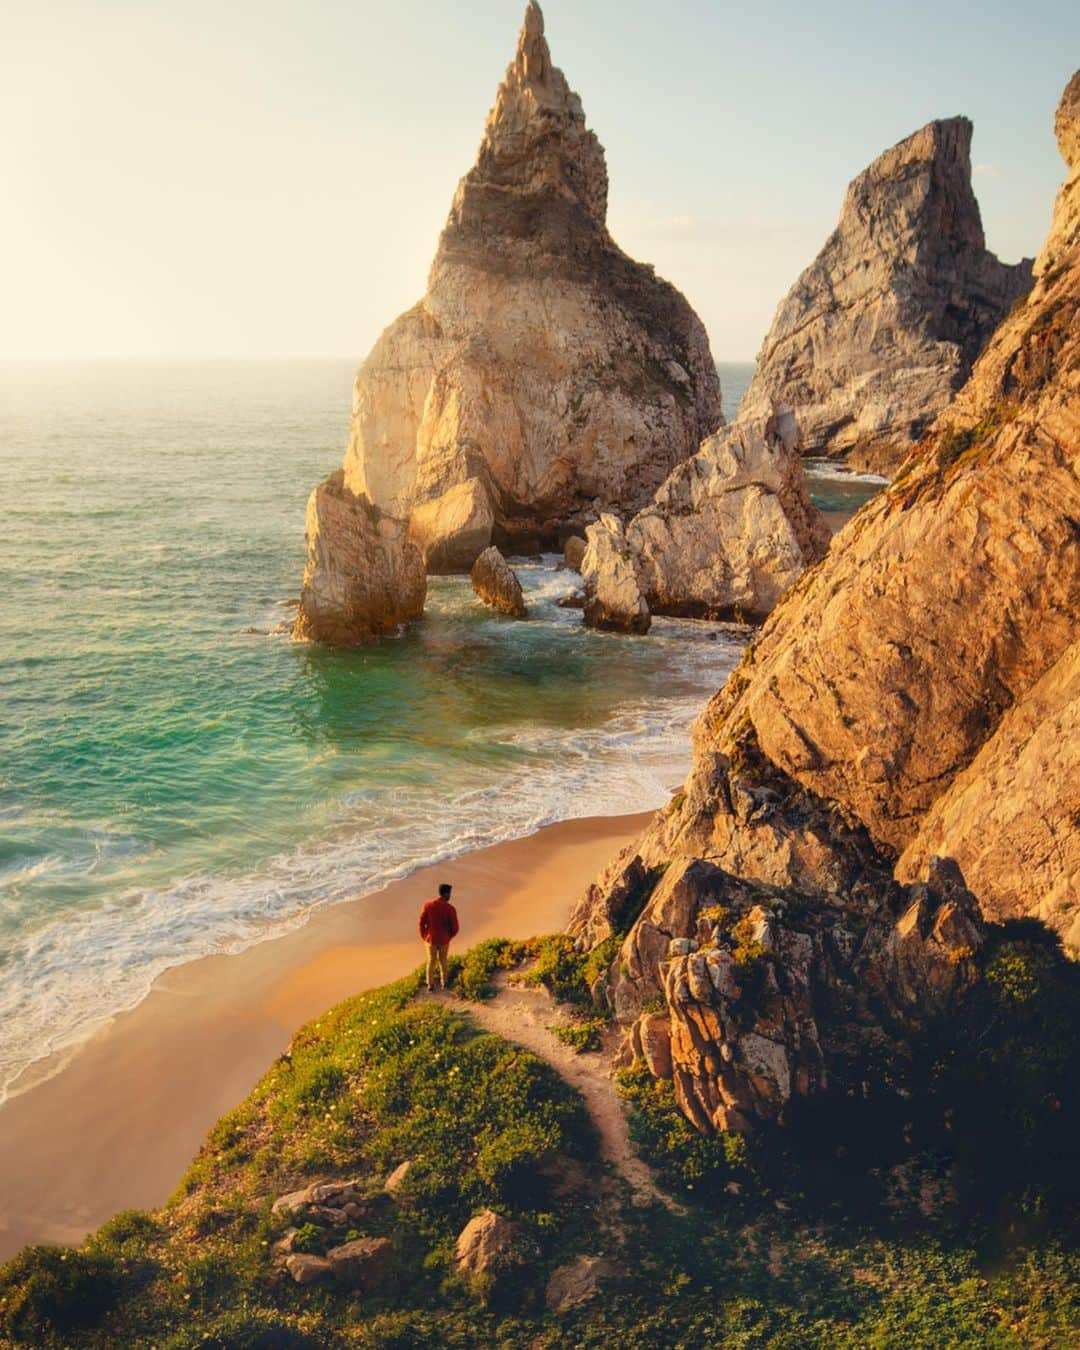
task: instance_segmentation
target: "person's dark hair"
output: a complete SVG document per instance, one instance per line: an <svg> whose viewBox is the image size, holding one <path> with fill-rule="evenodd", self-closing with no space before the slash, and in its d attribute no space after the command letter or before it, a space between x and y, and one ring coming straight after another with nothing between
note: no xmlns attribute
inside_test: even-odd
<svg viewBox="0 0 1080 1350"><path fill-rule="evenodd" d="M447 883L443 883L438 886L439 895L444 899L449 898L453 887Z"/></svg>

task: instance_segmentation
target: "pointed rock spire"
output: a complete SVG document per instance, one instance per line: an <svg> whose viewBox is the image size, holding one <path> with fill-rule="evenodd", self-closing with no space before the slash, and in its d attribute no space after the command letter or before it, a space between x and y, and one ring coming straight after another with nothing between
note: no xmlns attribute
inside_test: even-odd
<svg viewBox="0 0 1080 1350"><path fill-rule="evenodd" d="M522 82L546 87L550 79L551 67L550 53L544 33L544 19L539 5L532 0L527 6L523 26L519 35L516 59L512 69L517 71Z"/></svg>
<svg viewBox="0 0 1080 1350"><path fill-rule="evenodd" d="M848 187L837 227L778 308L740 413L758 419L766 418L776 398L793 405L810 455L845 456L851 467L889 474L896 470L966 378L1004 313L1031 287L1031 260L1007 266L986 249L980 211L971 185L971 121L961 116L929 123L875 159Z"/></svg>
<svg viewBox="0 0 1080 1350"><path fill-rule="evenodd" d="M603 149L586 122L580 100L551 59L540 8L529 3L514 54L487 118L477 160L459 184L431 269L426 296L385 331L358 374L342 482L317 500L330 502L309 530L310 562L299 634L341 642L366 623L363 566L372 550L363 525L375 522L386 537L399 528L421 552L428 572L467 571L491 543L504 550L560 548L568 535L579 536L604 508L631 515L646 504L665 477L722 423L719 382L704 327L680 292L617 248L605 226L608 178ZM357 509L331 512L337 493Z"/></svg>
<svg viewBox="0 0 1080 1350"><path fill-rule="evenodd" d="M529 2L515 53L487 118L476 165L459 184L447 230L468 229L477 222L487 235L494 229L511 237L552 238L555 251L563 250L567 208L582 208L592 232L606 238L608 179L603 149L594 133L587 128L580 98L572 91L562 71L552 63L539 5ZM522 197L531 199L527 212L522 209Z"/></svg>

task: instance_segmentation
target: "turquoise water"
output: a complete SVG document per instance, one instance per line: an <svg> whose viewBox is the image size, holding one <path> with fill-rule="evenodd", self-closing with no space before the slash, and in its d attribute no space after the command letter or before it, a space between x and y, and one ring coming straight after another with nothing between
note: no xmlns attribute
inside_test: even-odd
<svg viewBox="0 0 1080 1350"><path fill-rule="evenodd" d="M824 512L852 514L877 493L888 480L877 475L850 473L841 468L834 462L822 459L807 458L803 463L807 486L814 504Z"/></svg>
<svg viewBox="0 0 1080 1350"><path fill-rule="evenodd" d="M298 922L314 907L364 893L421 865L567 817L644 809L660 804L685 771L691 718L739 658L739 643L702 625L661 620L646 640L608 637L583 630L578 612L556 607L574 581L551 564L521 569L536 618L521 625L483 610L462 578L432 581L427 618L393 641L341 653L292 643L284 633L302 569L304 503L311 486L340 462L348 422L353 362L104 365L0 367L0 567L6 597L0 620L0 1099L30 1063L85 1036L106 1017L138 1001L163 969L210 952L237 950ZM729 402L741 394L751 367L722 368Z"/></svg>

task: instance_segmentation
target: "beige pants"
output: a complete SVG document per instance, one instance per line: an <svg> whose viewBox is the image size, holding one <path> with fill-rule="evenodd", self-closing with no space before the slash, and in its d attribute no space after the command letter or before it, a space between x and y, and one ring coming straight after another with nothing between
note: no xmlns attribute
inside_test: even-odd
<svg viewBox="0 0 1080 1350"><path fill-rule="evenodd" d="M445 988L448 981L448 951L449 943L439 945L439 944L428 943L428 952L426 972L426 981L429 989L433 986L437 963L440 973L440 984Z"/></svg>

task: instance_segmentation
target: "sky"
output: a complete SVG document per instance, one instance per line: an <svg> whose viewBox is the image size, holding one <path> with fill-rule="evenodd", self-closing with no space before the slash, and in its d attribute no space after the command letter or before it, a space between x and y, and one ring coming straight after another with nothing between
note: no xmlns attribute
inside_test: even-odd
<svg viewBox="0 0 1080 1350"><path fill-rule="evenodd" d="M57 0L0 0L0 359L364 356L382 329L419 298L457 180L472 165L487 111L515 46L524 0ZM817 0L549 0L544 6L549 44L608 154L611 232L624 249L679 285L704 320L718 361L752 360L781 298L835 226L847 182L882 151L933 118L964 113L974 121L975 183L990 247L1008 262L1039 251L1063 168L1052 136L1053 109L1080 56L1080 6L1071 0L918 0L904 4Z"/></svg>

